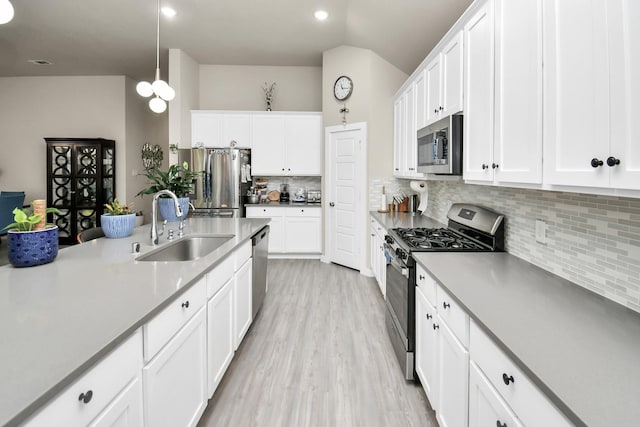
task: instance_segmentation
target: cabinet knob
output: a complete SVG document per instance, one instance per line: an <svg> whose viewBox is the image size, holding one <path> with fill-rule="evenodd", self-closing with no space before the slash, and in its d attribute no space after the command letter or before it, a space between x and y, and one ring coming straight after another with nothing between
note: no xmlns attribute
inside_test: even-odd
<svg viewBox="0 0 640 427"><path fill-rule="evenodd" d="M434 330L435 330L439 329L439 325L438 325L434 323L433 326L432 324Z"/></svg>
<svg viewBox="0 0 640 427"><path fill-rule="evenodd" d="M428 314L426 314L426 318L429 319L433 318L432 317L432 315Z"/></svg>
<svg viewBox="0 0 640 427"><path fill-rule="evenodd" d="M189 308L189 302L188 300L186 301L181 304L182 308Z"/></svg>
<svg viewBox="0 0 640 427"><path fill-rule="evenodd" d="M304 209L301 209L301 212L304 212Z"/></svg>
<svg viewBox="0 0 640 427"><path fill-rule="evenodd" d="M442 105L441 107L440 105L439 110L442 111L443 109Z"/></svg>
<svg viewBox="0 0 640 427"><path fill-rule="evenodd" d="M591 161L591 165L594 169L595 168L602 166L604 164L603 161L596 158L593 158Z"/></svg>
<svg viewBox="0 0 640 427"><path fill-rule="evenodd" d="M612 167L620 164L620 160L612 156L610 157L608 157L606 162L609 167Z"/></svg>
<svg viewBox="0 0 640 427"><path fill-rule="evenodd" d="M509 385L509 384L514 382L514 380L513 376L509 376L505 373L504 372L502 378L505 385Z"/></svg>
<svg viewBox="0 0 640 427"><path fill-rule="evenodd" d="M371 236L374 237L376 235L372 233Z"/></svg>
<svg viewBox="0 0 640 427"><path fill-rule="evenodd" d="M499 427L507 427L507 424L505 423L501 423L498 419L496 422L496 426Z"/></svg>
<svg viewBox="0 0 640 427"><path fill-rule="evenodd" d="M425 278L425 276L421 275L419 275L419 280L424 280Z"/></svg>
<svg viewBox="0 0 640 427"><path fill-rule="evenodd" d="M483 170L488 169L488 165L487 165L483 163L481 167L482 167Z"/></svg>
<svg viewBox="0 0 640 427"><path fill-rule="evenodd" d="M286 170L290 171L292 169L289 168Z"/></svg>
<svg viewBox="0 0 640 427"><path fill-rule="evenodd" d="M499 166L498 164L494 163L492 163L492 167L493 169L497 169Z"/></svg>
<svg viewBox="0 0 640 427"><path fill-rule="evenodd" d="M78 400L81 401L86 404L90 402L92 398L93 394L92 390L89 390L85 393L81 393L79 396Z"/></svg>
<svg viewBox="0 0 640 427"><path fill-rule="evenodd" d="M336 206L335 205L335 203L334 202L330 202L329 206L330 205L332 207Z"/></svg>
<svg viewBox="0 0 640 427"><path fill-rule="evenodd" d="M286 168L282 168L282 171L286 170L284 169Z"/></svg>
<svg viewBox="0 0 640 427"><path fill-rule="evenodd" d="M399 168L395 168L395 171L399 171Z"/></svg>
<svg viewBox="0 0 640 427"><path fill-rule="evenodd" d="M443 302L443 308L445 309L450 308L450 304L445 302Z"/></svg>

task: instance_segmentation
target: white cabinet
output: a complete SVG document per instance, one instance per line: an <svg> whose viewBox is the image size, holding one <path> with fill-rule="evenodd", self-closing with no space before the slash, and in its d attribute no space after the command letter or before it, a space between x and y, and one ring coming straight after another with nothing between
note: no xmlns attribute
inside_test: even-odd
<svg viewBox="0 0 640 427"><path fill-rule="evenodd" d="M469 317L419 264L416 268L416 334L415 369L438 420L440 426L467 426L469 354L467 349L469 333Z"/></svg>
<svg viewBox="0 0 640 427"><path fill-rule="evenodd" d="M502 183L517 183L538 184L542 183L542 45L541 0L526 0L518 2L511 2L504 0L488 0L465 25L465 77L464 176L466 180Z"/></svg>
<svg viewBox="0 0 640 427"><path fill-rule="evenodd" d="M382 294L386 298L386 272L387 262L384 247L384 236L386 235L386 231L382 225L375 219L371 218L370 220L371 242L371 267Z"/></svg>
<svg viewBox="0 0 640 427"><path fill-rule="evenodd" d="M26 427L53 426L81 426L85 425L100 426L128 425L139 426L143 425L143 413L141 379L142 357L142 333L137 331L88 371L64 389L61 393L24 423Z"/></svg>
<svg viewBox="0 0 640 427"><path fill-rule="evenodd" d="M298 114L254 114L253 119L252 170L254 175L275 176L310 176L322 174L322 144L323 138L322 115L318 113Z"/></svg>
<svg viewBox="0 0 640 427"><path fill-rule="evenodd" d="M499 426L522 427L521 423L513 413L506 403L483 374L476 364L470 361L469 378L469 427Z"/></svg>
<svg viewBox="0 0 640 427"><path fill-rule="evenodd" d="M638 142L639 129L637 117L640 112L640 87L636 76L640 73L640 33L636 24L640 19L640 5L632 0L596 0L577 6L572 2L553 0L544 0L544 61L545 65L544 110L545 131L544 136L544 182L548 184L605 188L640 189L640 150Z"/></svg>
<svg viewBox="0 0 640 427"><path fill-rule="evenodd" d="M201 111L200 111L191 111L192 129L192 139L191 146L196 147L201 144L207 147L229 147L231 140L236 141L238 147L251 148L251 114L244 112Z"/></svg>
<svg viewBox="0 0 640 427"><path fill-rule="evenodd" d="M318 255L322 252L321 217L322 211L320 207L312 207L302 206L298 207L270 206L248 206L246 210L246 218L270 218L269 254L280 254L292 256L299 256Z"/></svg>
<svg viewBox="0 0 640 427"><path fill-rule="evenodd" d="M206 311L203 305L199 310L143 369L145 425L149 427L156 426L195 426L204 411L207 401L206 358Z"/></svg>
<svg viewBox="0 0 640 427"><path fill-rule="evenodd" d="M242 265L234 275L233 298L234 311L233 315L234 319L233 323L234 351L238 348L250 326L252 321L252 261L250 258Z"/></svg>
<svg viewBox="0 0 640 427"><path fill-rule="evenodd" d="M400 128L397 132L394 141L394 159L398 159L397 168L394 164L394 176L408 178L423 176L423 174L418 174L417 169L416 102L416 94L417 92L415 84L410 84L398 100L399 101L398 110L393 114L397 114L397 123Z"/></svg>
<svg viewBox="0 0 640 427"><path fill-rule="evenodd" d="M460 112L462 110L463 88L463 35L461 30L454 36L426 67L427 92L426 115L426 126L446 116Z"/></svg>
<svg viewBox="0 0 640 427"><path fill-rule="evenodd" d="M463 161L463 174L465 179L489 181L493 178L488 176L487 171L491 166L493 149L493 101L494 83L493 20L492 1L487 1L469 20L464 27L464 40L465 50L464 65L465 69L464 100Z"/></svg>
<svg viewBox="0 0 640 427"><path fill-rule="evenodd" d="M524 425L539 426L549 426L560 427L572 425L567 419L535 385L523 372L475 322L471 322L470 331L470 343L471 359L480 370L507 405Z"/></svg>
<svg viewBox="0 0 640 427"><path fill-rule="evenodd" d="M394 143L393 166L393 176L397 177L401 176L401 168L405 153L404 138L404 106L402 97L400 97L394 101Z"/></svg>
<svg viewBox="0 0 640 427"><path fill-rule="evenodd" d="M227 281L208 302L207 307L207 344L208 352L207 359L208 377L207 390L210 399L223 377L234 356L233 311L233 292L234 286L233 275ZM215 269L206 276L208 281L210 276L213 279L218 273Z"/></svg>

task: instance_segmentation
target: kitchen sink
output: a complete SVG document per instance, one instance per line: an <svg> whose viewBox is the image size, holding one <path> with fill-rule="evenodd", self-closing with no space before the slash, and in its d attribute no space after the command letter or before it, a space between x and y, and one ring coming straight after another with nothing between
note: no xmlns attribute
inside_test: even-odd
<svg viewBox="0 0 640 427"><path fill-rule="evenodd" d="M204 257L234 237L234 235L224 235L222 236L190 237L184 237L174 242L170 243L147 254L141 256L136 259L138 261L189 261Z"/></svg>

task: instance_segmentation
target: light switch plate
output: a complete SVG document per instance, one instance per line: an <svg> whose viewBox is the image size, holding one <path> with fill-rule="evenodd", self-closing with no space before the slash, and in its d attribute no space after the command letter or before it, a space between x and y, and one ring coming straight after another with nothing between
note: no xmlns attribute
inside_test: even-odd
<svg viewBox="0 0 640 427"><path fill-rule="evenodd" d="M535 236L536 242L543 244L547 244L546 234L547 226L545 221L541 220L536 220L535 227Z"/></svg>

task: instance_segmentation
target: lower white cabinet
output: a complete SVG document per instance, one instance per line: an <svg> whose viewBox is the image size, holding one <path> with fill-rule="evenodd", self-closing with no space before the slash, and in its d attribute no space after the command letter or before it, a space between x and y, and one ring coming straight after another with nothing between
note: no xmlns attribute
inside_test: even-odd
<svg viewBox="0 0 640 427"><path fill-rule="evenodd" d="M416 331L415 354L415 370L431 404L432 408L438 407L437 383L438 379L438 339L437 328L434 327L436 318L436 310L429 302L420 288L416 287Z"/></svg>
<svg viewBox="0 0 640 427"><path fill-rule="evenodd" d="M297 207L271 206L246 206L246 218L270 218L269 254L314 255L319 255L322 251L322 227L321 218L322 208L314 206L310 207L304 206Z"/></svg>
<svg viewBox="0 0 640 427"><path fill-rule="evenodd" d="M233 326L234 346L236 351L240 344L251 324L252 320L252 260L248 259L239 269L234 276L233 296L234 316Z"/></svg>
<svg viewBox="0 0 640 427"><path fill-rule="evenodd" d="M371 248L370 259L372 271L381 291L382 295L386 297L386 270L387 262L384 247L384 238L386 231L379 222L372 218L370 219L370 231L371 237L370 244Z"/></svg>
<svg viewBox="0 0 640 427"><path fill-rule="evenodd" d="M64 390L23 424L28 427L53 426L111 426L124 425L139 426L143 425L142 396L140 384L142 361L142 334L138 330L130 337Z"/></svg>
<svg viewBox="0 0 640 427"><path fill-rule="evenodd" d="M438 357L439 361L438 378L438 388L439 393L437 401L436 417L441 427L466 426L468 414L468 384L469 352L438 314L437 328L439 337L438 344Z"/></svg>
<svg viewBox="0 0 640 427"><path fill-rule="evenodd" d="M204 305L187 323L143 369L144 399L144 411L145 425L149 427L174 426L195 426L207 405L206 356L207 347L206 338L206 311Z"/></svg>
<svg viewBox="0 0 640 427"><path fill-rule="evenodd" d="M499 426L518 427L522 427L521 423L513 413L506 403L483 374L476 364L472 360L469 370L469 427Z"/></svg>
<svg viewBox="0 0 640 427"><path fill-rule="evenodd" d="M234 356L235 344L233 330L233 297L234 281L232 276L227 282L209 301L207 305L207 329L208 338L207 342L208 352L208 397L211 398L216 389L223 377Z"/></svg>

